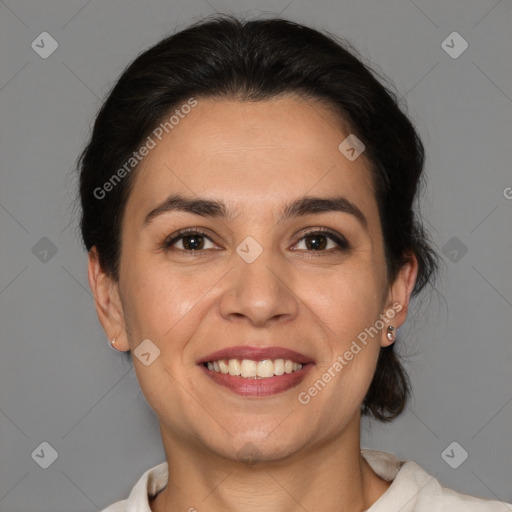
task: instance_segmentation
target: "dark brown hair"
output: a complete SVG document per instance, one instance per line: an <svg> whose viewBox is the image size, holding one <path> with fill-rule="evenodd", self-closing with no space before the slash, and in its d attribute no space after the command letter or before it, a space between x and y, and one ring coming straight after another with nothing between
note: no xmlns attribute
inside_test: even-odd
<svg viewBox="0 0 512 512"><path fill-rule="evenodd" d="M435 279L439 258L414 208L424 165L424 147L412 123L400 108L397 95L378 81L369 67L347 41L290 21L276 18L245 21L222 15L206 19L162 40L141 54L125 69L98 113L90 140L77 161L80 172L81 232L86 250L96 246L103 269L118 280L122 218L136 168L108 190L108 199L99 198L97 192L130 158L158 125L172 114L173 109L192 98L226 98L244 101L262 101L284 94L296 94L321 101L339 114L339 118L365 145L365 155L371 164L371 171L384 239L384 246L389 282L393 281L404 264L414 253L419 265L413 296ZM396 356L393 344L380 350L376 372L361 407L362 415L370 415L381 421L391 421L403 411L410 393L410 384L406 372Z"/></svg>

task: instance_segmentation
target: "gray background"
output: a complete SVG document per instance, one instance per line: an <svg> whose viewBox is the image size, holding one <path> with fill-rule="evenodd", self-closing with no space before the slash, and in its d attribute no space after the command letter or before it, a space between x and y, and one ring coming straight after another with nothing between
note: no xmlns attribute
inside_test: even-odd
<svg viewBox="0 0 512 512"><path fill-rule="evenodd" d="M0 0L0 225L1 233L0 260L0 512L96 511L127 495L143 471L165 459L156 417L142 395L131 364L110 348L98 322L86 275L86 254L80 246L72 203L76 185L75 160L86 141L97 108L125 66L139 53L173 31L216 11L256 15L274 13L347 37L378 71L391 79L408 104L408 111L426 144L428 185L420 208L446 266L431 301L427 299L399 333L415 393L405 414L389 426L363 422L362 446L391 452L403 459L414 460L447 486L461 492L512 502L512 396L511 375L512 281L511 276L512 162L512 3L506 0L436 2L432 0L271 1L182 0L168 1ZM453 470L440 455L455 440L469 453L467 461ZM58 43L58 49L45 60L30 46L46 30ZM452 58L441 45L456 30L470 45L458 58ZM47 441L59 456L51 466L43 470L32 453L41 453L40 443ZM43 444L44 458L50 457L50 449ZM460 457L461 448L455 447L454 458Z"/></svg>

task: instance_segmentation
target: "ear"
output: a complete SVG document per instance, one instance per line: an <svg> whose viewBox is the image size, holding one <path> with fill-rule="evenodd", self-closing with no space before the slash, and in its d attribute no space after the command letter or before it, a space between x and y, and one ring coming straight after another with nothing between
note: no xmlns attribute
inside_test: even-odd
<svg viewBox="0 0 512 512"><path fill-rule="evenodd" d="M387 338L387 329L388 325L392 325L395 329L395 334L398 327L405 323L409 307L409 303L413 288L416 281L418 270L418 263L415 255L411 253L408 260L400 270L396 278L390 287L388 292L385 309L383 313L387 318L383 317L385 325L382 331L381 346L387 346L394 343Z"/></svg>
<svg viewBox="0 0 512 512"><path fill-rule="evenodd" d="M116 343L115 348L122 351L127 351L130 349L126 334L124 314L118 288L118 283L110 276L105 273L100 264L99 257L95 246L90 249L88 256L88 278L90 287L93 293L98 317L101 324L109 340L116 337Z"/></svg>

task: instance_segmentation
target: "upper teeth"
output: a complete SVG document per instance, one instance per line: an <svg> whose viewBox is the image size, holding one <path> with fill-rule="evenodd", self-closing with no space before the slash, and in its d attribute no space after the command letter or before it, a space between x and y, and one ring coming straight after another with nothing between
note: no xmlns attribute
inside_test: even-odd
<svg viewBox="0 0 512 512"><path fill-rule="evenodd" d="M269 359L258 361L247 359L237 360L239 359L226 359L206 363L209 370L231 375L244 377L265 378L286 373L288 374L301 369L303 365L288 359L281 359L271 360Z"/></svg>

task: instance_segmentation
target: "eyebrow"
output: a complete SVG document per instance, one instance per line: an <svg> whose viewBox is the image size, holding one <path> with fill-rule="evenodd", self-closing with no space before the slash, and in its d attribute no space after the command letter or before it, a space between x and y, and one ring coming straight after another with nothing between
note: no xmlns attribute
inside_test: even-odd
<svg viewBox="0 0 512 512"><path fill-rule="evenodd" d="M341 212L349 214L355 217L366 231L368 231L368 222L361 210L344 196L324 197L305 196L295 200L284 207L278 219L279 224L294 217L333 212ZM148 225L158 216L162 214L177 211L187 212L201 216L234 220L236 217L235 213L230 211L224 202L203 198L190 198L177 194L172 194L148 213L144 220L144 226Z"/></svg>

